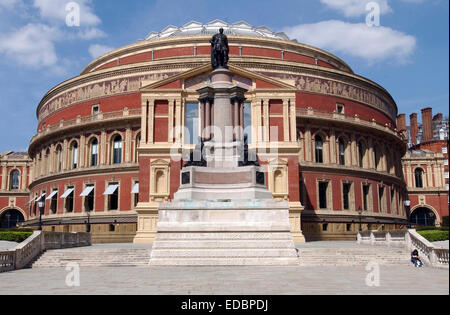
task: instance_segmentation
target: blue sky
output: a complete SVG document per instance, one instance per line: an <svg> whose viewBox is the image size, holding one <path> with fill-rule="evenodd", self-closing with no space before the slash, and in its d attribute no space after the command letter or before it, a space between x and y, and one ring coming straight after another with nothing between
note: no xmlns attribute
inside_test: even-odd
<svg viewBox="0 0 450 315"><path fill-rule="evenodd" d="M390 92L398 104L400 112L420 112L421 108L431 106L434 113L441 112L448 116L449 92L449 0L377 0L381 15L379 26L366 27L366 4L371 0L290 0L278 1L268 0L222 1L192 0L188 1L136 0L131 1L101 0L76 0L80 8L80 27L70 27L66 26L66 0L0 0L0 152L11 150L19 151L26 150L37 125L35 111L40 100L47 91L55 85L77 75L95 56L112 48L118 48L144 38L150 31L160 31L169 24L181 26L192 20L206 23L217 18L232 23L244 20L255 26L265 25L276 31L285 31L290 37L302 42L328 50L345 60L357 74L364 76L380 84Z"/></svg>

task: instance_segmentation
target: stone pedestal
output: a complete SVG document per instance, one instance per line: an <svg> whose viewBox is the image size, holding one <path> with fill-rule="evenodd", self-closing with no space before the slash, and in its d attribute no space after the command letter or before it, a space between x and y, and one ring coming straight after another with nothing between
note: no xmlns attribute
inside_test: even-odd
<svg viewBox="0 0 450 315"><path fill-rule="evenodd" d="M276 202L266 187L266 175L263 168L258 166L249 166L239 167L239 159L242 155L242 143L233 133L231 126L234 122L232 118L232 104L239 106L243 103L245 90L232 84L231 73L225 69L217 69L211 73L211 84L199 90L201 100L214 103L214 131L212 139L205 144L207 167L191 166L182 169L180 187L172 202L160 204L158 222L156 228L157 232L151 256L150 265L188 265L192 266L245 265L297 265L298 258L292 237L288 202Z"/></svg>

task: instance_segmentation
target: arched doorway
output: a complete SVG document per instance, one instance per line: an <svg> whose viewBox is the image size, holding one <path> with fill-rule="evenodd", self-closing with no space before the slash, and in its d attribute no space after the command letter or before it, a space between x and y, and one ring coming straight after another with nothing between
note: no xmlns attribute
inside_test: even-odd
<svg viewBox="0 0 450 315"><path fill-rule="evenodd" d="M424 207L420 207L416 209L415 209L411 215L411 216L410 220L412 224L422 226L435 226L436 224L436 216L434 212L428 208Z"/></svg>
<svg viewBox="0 0 450 315"><path fill-rule="evenodd" d="M0 228L6 228L4 229L11 228L15 228L17 224L24 221L24 217L22 213L18 210L14 209L10 209L5 211L0 215Z"/></svg>

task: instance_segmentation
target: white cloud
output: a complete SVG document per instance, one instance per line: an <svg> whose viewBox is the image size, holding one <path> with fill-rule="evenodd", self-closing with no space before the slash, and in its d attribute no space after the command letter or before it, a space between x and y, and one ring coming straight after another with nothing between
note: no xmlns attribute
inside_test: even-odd
<svg viewBox="0 0 450 315"><path fill-rule="evenodd" d="M65 0L34 0L33 6L39 9L41 17L44 19L48 19L54 21L58 21L64 23L66 22L66 17L69 12L66 11L66 5L71 1ZM99 17L93 13L92 4L92 0L79 0L73 1L79 5L80 9L80 27L94 26L102 23Z"/></svg>
<svg viewBox="0 0 450 315"><path fill-rule="evenodd" d="M388 13L392 12L392 8L388 5L388 0L319 0L329 8L339 11L347 17L358 17L367 14L366 7L367 3L371 2L375 2L379 4L380 8L380 14Z"/></svg>
<svg viewBox="0 0 450 315"><path fill-rule="evenodd" d="M416 47L416 41L415 37L387 27L369 27L363 23L354 24L336 20L330 20L312 24L304 24L286 28L282 30L289 36L296 39L300 42L324 49L357 57L363 58L372 63L382 61L388 59L394 59L401 63L408 62L408 57L412 54Z"/></svg>
<svg viewBox="0 0 450 315"><path fill-rule="evenodd" d="M103 45L95 44L94 44L89 47L89 52L92 57L93 58L95 59L110 51L112 51L114 48Z"/></svg>
<svg viewBox="0 0 450 315"><path fill-rule="evenodd" d="M29 24L9 34L0 37L0 52L5 54L6 56L20 64L34 68L39 68L45 66L52 66L56 64L58 60L55 50L54 41L58 40L61 36L60 31L56 28L41 24Z"/></svg>
<svg viewBox="0 0 450 315"><path fill-rule="evenodd" d="M21 4L21 0L0 0L0 7L4 7L8 9L11 9L18 4Z"/></svg>

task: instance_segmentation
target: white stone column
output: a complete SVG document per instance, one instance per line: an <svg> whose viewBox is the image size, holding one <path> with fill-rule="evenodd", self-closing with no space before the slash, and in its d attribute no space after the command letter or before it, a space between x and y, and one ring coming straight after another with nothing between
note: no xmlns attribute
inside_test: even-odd
<svg viewBox="0 0 450 315"><path fill-rule="evenodd" d="M100 163L101 165L105 165L107 160L106 159L106 153L107 155L106 148L106 140L107 142L106 135L106 130L102 130L101 133L100 148L99 152L100 158Z"/></svg>
<svg viewBox="0 0 450 315"><path fill-rule="evenodd" d="M311 130L309 125L306 125L305 128L305 158L307 162L311 162L312 161L311 146L312 148Z"/></svg>
<svg viewBox="0 0 450 315"><path fill-rule="evenodd" d="M336 150L336 139L335 130L336 129L332 128L330 130L330 163L333 164L337 163ZM325 140L324 138L324 142L325 144Z"/></svg>
<svg viewBox="0 0 450 315"><path fill-rule="evenodd" d="M284 142L289 142L290 138L289 119L289 101L288 99L284 99L283 102L283 124Z"/></svg>
<svg viewBox="0 0 450 315"><path fill-rule="evenodd" d="M154 116L155 100L151 99L149 101L148 118L147 122L148 126L148 143L154 143Z"/></svg>
<svg viewBox="0 0 450 315"><path fill-rule="evenodd" d="M269 106L270 100L266 98L266 99L263 100L263 104L264 118L263 116L264 122L264 142L269 142L270 140L270 129L269 110Z"/></svg>
<svg viewBox="0 0 450 315"><path fill-rule="evenodd" d="M7 176L7 166L8 165L4 164L2 166L2 176L1 187L0 189L5 190L7 190L6 182Z"/></svg>
<svg viewBox="0 0 450 315"><path fill-rule="evenodd" d="M148 101L144 99L142 102L141 119L141 140L143 144L147 143L147 132L148 134L147 126L148 116L147 118L148 108Z"/></svg>
<svg viewBox="0 0 450 315"><path fill-rule="evenodd" d="M125 163L130 163L131 161L131 150L132 144L131 133L131 127L129 126L127 126L125 134Z"/></svg>
<svg viewBox="0 0 450 315"><path fill-rule="evenodd" d="M86 156L85 152L87 151L86 148L86 138L84 134L82 134L80 138L79 153L79 160L80 168L82 168L86 167Z"/></svg>
<svg viewBox="0 0 450 315"><path fill-rule="evenodd" d="M296 116L296 111L295 102L293 105L293 100L291 100L289 101L290 107L290 120L291 140L292 142L296 142L297 140L297 135Z"/></svg>

